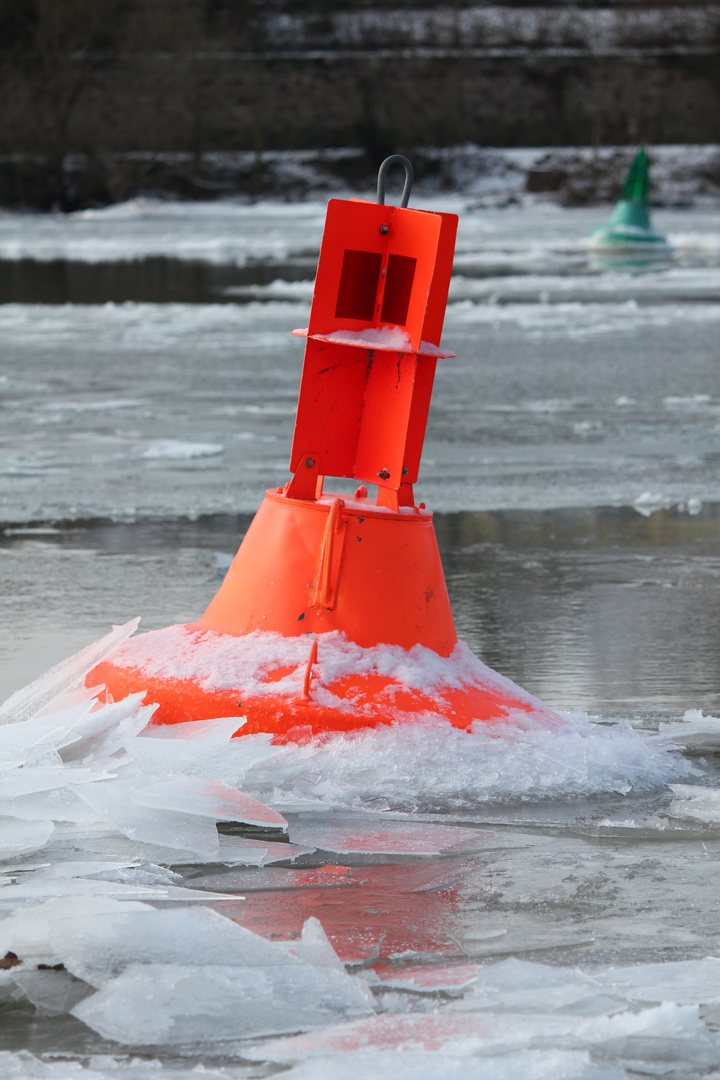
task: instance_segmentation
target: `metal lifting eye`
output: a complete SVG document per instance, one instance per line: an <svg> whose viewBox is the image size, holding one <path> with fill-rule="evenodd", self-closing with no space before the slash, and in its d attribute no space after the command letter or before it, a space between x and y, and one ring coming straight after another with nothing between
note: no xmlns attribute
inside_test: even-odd
<svg viewBox="0 0 720 1080"><path fill-rule="evenodd" d="M400 208L406 208L408 204L414 177L413 167L409 159L402 155L396 154L390 156L384 160L379 168L377 186L377 204L385 205L385 187L388 170L394 164L399 164L403 166L405 173L405 179L400 204Z"/></svg>

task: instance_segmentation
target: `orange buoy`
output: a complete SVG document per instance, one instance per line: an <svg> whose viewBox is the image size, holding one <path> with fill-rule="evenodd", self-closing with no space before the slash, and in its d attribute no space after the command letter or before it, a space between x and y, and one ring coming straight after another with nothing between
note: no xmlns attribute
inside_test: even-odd
<svg viewBox="0 0 720 1080"><path fill-rule="evenodd" d="M284 487L268 491L216 596L196 623L167 628L130 639L88 675L87 685L103 684L113 700L140 690L158 706L153 722L169 723L236 715L245 719L237 734L271 732L276 738L297 740L325 731L343 731L395 722L428 722L441 718L460 728L535 714L551 722L556 716L538 700L485 666L457 639L430 511L414 504L413 485L417 478L437 359L453 355L439 348L457 230L457 215L407 209L412 170L408 160L395 155L381 166L377 203L358 200L329 201L308 328L294 332L307 337L290 464L292 478ZM401 207L384 206L384 175L394 160L406 167L406 183ZM324 476L349 477L360 483L353 497L323 492ZM367 484L377 485L376 498L369 496Z"/></svg>

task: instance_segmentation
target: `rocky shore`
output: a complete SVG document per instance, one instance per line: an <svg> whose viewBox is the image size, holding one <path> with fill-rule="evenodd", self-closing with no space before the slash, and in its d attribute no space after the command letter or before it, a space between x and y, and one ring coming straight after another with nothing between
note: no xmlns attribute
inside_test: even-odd
<svg viewBox="0 0 720 1080"><path fill-rule="evenodd" d="M377 165L364 150L350 147L325 150L275 150L258 154L251 152L160 153L144 152L109 154L101 158L80 154L65 154L62 163L63 204L52 198L56 178L42 155L0 155L0 205L16 208L77 209L112 204L142 195L192 200L277 198L292 201L349 191L365 195L372 190ZM426 193L463 192L478 206L500 206L531 200L550 200L569 207L611 202L618 196L633 147L572 147L494 148L468 144L450 148L404 147L416 166L416 190ZM720 205L720 144L701 145L662 145L649 148L652 173L652 202L660 207Z"/></svg>

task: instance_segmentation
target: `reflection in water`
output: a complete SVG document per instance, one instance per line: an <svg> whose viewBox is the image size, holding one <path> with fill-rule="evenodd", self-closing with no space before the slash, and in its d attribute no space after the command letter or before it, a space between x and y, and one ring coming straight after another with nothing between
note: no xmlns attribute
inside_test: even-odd
<svg viewBox="0 0 720 1080"><path fill-rule="evenodd" d="M558 708L582 708L609 715L720 709L720 506L706 503L699 514L659 509L647 517L629 508L544 511L467 512L434 516L458 635L487 663ZM250 520L250 515L212 515L194 521L82 522L52 526L8 528L0 536L0 617L15 628L0 675L0 697L107 630L108 624L143 614L143 630L197 618L210 600Z"/></svg>
<svg viewBox="0 0 720 1080"><path fill-rule="evenodd" d="M630 508L577 509L541 512L463 513L438 516L436 523L459 635L487 662L554 705L609 713L718 707L720 703L720 562L718 506L706 504L698 515L661 509L646 518Z"/></svg>
<svg viewBox="0 0 720 1080"><path fill-rule="evenodd" d="M662 270L667 269L676 262L676 253L668 246L658 245L656 249L642 250L615 250L609 249L605 252L592 251L587 264L592 272L601 273L611 270L625 270L638 273Z"/></svg>
<svg viewBox="0 0 720 1080"><path fill-rule="evenodd" d="M266 869L230 871L202 886L242 892L242 902L222 904L220 910L247 928L268 938L288 940L297 939L307 918L318 917L342 962L364 964L425 954L457 958L465 958L451 918L458 905L460 882L474 864L458 859L419 862L395 857L395 861L352 866L326 865L316 871L276 870L271 878Z"/></svg>

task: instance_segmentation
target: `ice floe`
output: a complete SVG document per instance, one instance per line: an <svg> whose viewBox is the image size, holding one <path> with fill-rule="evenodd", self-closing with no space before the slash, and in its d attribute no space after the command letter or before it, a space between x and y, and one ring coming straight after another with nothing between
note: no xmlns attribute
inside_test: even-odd
<svg viewBox="0 0 720 1080"><path fill-rule="evenodd" d="M99 992L76 1005L72 1013L106 1038L129 1044L177 1044L253 1037L325 1026L343 1017L362 1016L372 1012L367 994L358 980L324 966L302 965L235 967L229 965L132 965Z"/></svg>

